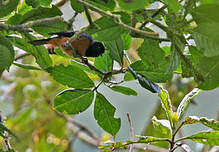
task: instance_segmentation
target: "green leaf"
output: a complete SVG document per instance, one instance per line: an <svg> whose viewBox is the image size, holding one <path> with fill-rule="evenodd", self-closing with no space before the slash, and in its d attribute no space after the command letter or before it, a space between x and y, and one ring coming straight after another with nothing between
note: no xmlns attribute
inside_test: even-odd
<svg viewBox="0 0 219 152"><path fill-rule="evenodd" d="M77 114L86 110L91 104L93 100L94 96L94 92L93 92L89 90L70 89L69 89L63 91L57 95L54 101L54 108L59 111L61 112L65 112L68 114Z"/></svg>
<svg viewBox="0 0 219 152"><path fill-rule="evenodd" d="M132 42L132 38L129 34L125 33L124 34L123 32L122 37L124 44L124 50L128 50L130 47Z"/></svg>
<svg viewBox="0 0 219 152"><path fill-rule="evenodd" d="M131 18L130 14L126 13L128 12L121 11L119 12L112 12L113 14L120 15L120 18L123 23L127 24L131 23Z"/></svg>
<svg viewBox="0 0 219 152"><path fill-rule="evenodd" d="M115 39L117 40L107 41L104 43L106 47L110 50L110 55L112 59L116 61L122 66L123 66L123 55L124 45L123 40L120 36L119 38Z"/></svg>
<svg viewBox="0 0 219 152"><path fill-rule="evenodd" d="M73 10L79 13L83 12L84 10L84 6L81 4L76 1L78 0L71 0L70 3L71 1L71 6Z"/></svg>
<svg viewBox="0 0 219 152"><path fill-rule="evenodd" d="M178 119L180 119L183 115L185 111L190 103L191 100L201 92L201 90L197 88L194 89L185 96L178 107L177 110Z"/></svg>
<svg viewBox="0 0 219 152"><path fill-rule="evenodd" d="M44 7L40 7L42 6L32 9L23 15L22 17L17 24L20 24L25 23L29 21L33 21L39 19L47 18L51 17L60 16L62 15L62 13L57 7L53 5L52 8Z"/></svg>
<svg viewBox="0 0 219 152"><path fill-rule="evenodd" d="M167 73L166 71L168 70L169 66L169 62L167 58L165 56L165 52L159 47L159 43L158 42L153 40L149 40L145 39L141 46L138 50L138 54L142 60L143 61L138 61L132 64L131 67L140 74L144 75L145 77L151 81L158 82L164 82L172 78L172 73Z"/></svg>
<svg viewBox="0 0 219 152"><path fill-rule="evenodd" d="M145 8L147 6L148 2L147 0L126 0L128 1L122 0L118 0L118 2L121 8L128 11L131 11Z"/></svg>
<svg viewBox="0 0 219 152"><path fill-rule="evenodd" d="M126 95L130 95L137 96L138 94L136 91L130 88L122 86L112 86L114 87L109 87L113 90L119 92Z"/></svg>
<svg viewBox="0 0 219 152"><path fill-rule="evenodd" d="M197 47L199 50L203 49L204 51L204 55L208 57L211 57L219 55L219 42L218 37L219 35L217 31L219 30L219 22L210 22L212 23L206 22L208 23L202 23L198 24L198 27L193 30L192 35L196 43Z"/></svg>
<svg viewBox="0 0 219 152"><path fill-rule="evenodd" d="M39 0L25 0L26 4L33 7L33 8L37 8L35 7L39 6L40 2L39 4Z"/></svg>
<svg viewBox="0 0 219 152"><path fill-rule="evenodd" d="M74 61L76 60L71 60L71 65L72 65L84 71L94 74L96 74L95 71L91 70L88 66L85 65L80 62Z"/></svg>
<svg viewBox="0 0 219 152"><path fill-rule="evenodd" d="M97 92L94 108L94 116L97 121L97 122L101 128L102 128L109 133L115 137L115 136L119 130L121 125L121 119L119 118L114 118L115 110L116 110L115 107L112 106L102 94L98 93Z"/></svg>
<svg viewBox="0 0 219 152"><path fill-rule="evenodd" d="M164 141L168 141L168 139L166 138L160 138L149 136L138 136L136 137L140 139L136 141L138 142L136 143L146 143L157 142Z"/></svg>
<svg viewBox="0 0 219 152"><path fill-rule="evenodd" d="M187 117L186 117L183 123L183 125L192 124L200 123L199 122L200 119L196 116L189 116Z"/></svg>
<svg viewBox="0 0 219 152"><path fill-rule="evenodd" d="M0 18L1 18L9 14L16 9L18 4L20 0L8 0L6 1L1 1L0 8Z"/></svg>
<svg viewBox="0 0 219 152"><path fill-rule="evenodd" d="M160 119L160 120L156 118L158 117L154 116L153 116L152 120L153 126L159 127L160 129L160 131L161 129L163 133L165 131L166 133L168 129L168 133L172 133L172 129L170 123L170 121L165 119Z"/></svg>
<svg viewBox="0 0 219 152"><path fill-rule="evenodd" d="M202 23L219 22L219 4L214 3L212 4L204 4L200 5L194 9L193 10L192 14L193 18L196 22L198 24Z"/></svg>
<svg viewBox="0 0 219 152"><path fill-rule="evenodd" d="M134 76L129 72L127 71L124 76L124 81L130 81L135 80Z"/></svg>
<svg viewBox="0 0 219 152"><path fill-rule="evenodd" d="M16 62L13 62L13 64L24 69L33 70L42 70L40 68L30 65L20 63Z"/></svg>
<svg viewBox="0 0 219 152"><path fill-rule="evenodd" d="M214 56L216 57L209 57L211 58L205 57L203 57L198 65L198 69L200 72L204 77L204 82L200 81L198 85L198 88L205 90L208 90L216 88L219 86L219 56Z"/></svg>
<svg viewBox="0 0 219 152"><path fill-rule="evenodd" d="M64 85L66 85L70 87L78 89L83 88L90 88L94 87L94 84L92 80L88 77L86 73L77 67L72 65L68 65L66 68L64 65L57 65L59 66L50 67L48 70L48 71L55 80L60 83Z"/></svg>
<svg viewBox="0 0 219 152"><path fill-rule="evenodd" d="M182 7L178 1L176 0L165 0L163 1L167 4L171 11L176 12L182 8Z"/></svg>
<svg viewBox="0 0 219 152"><path fill-rule="evenodd" d="M67 30L67 26L66 22L63 21L65 20L55 20L57 21L53 21L43 22L38 24L34 24L32 27L34 30L40 34L47 36L48 36L48 33L57 32L63 31Z"/></svg>
<svg viewBox="0 0 219 152"><path fill-rule="evenodd" d="M138 74L130 67L128 67L128 69L135 78L136 79L138 79L138 81L142 87L152 92L153 93L160 93L160 89L159 85L156 84L146 79L146 77L142 76L144 75Z"/></svg>
<svg viewBox="0 0 219 152"><path fill-rule="evenodd" d="M199 122L206 126L212 128L216 130L219 130L219 121L217 121L213 119L208 119L204 117L201 117L199 121L201 121Z"/></svg>
<svg viewBox="0 0 219 152"><path fill-rule="evenodd" d="M26 34L23 38L21 38L13 36L14 37L10 36L8 37L13 45L31 54L35 57L36 61L42 69L46 69L51 66L52 66L52 60L49 55L47 49L43 46L34 46L27 42L31 39L32 41L33 37L30 35Z"/></svg>
<svg viewBox="0 0 219 152"><path fill-rule="evenodd" d="M189 139L194 141L200 143L208 145L219 145L219 131L210 131L208 132L201 132L188 137L182 138L185 139Z"/></svg>
<svg viewBox="0 0 219 152"><path fill-rule="evenodd" d="M12 63L14 59L14 55L15 55L13 47L8 39L6 38L0 33L0 75L1 77L1 73L5 70L3 69L9 69L9 68Z"/></svg>
<svg viewBox="0 0 219 152"><path fill-rule="evenodd" d="M94 22L98 27L99 29L94 32L91 30L90 32L92 33L95 40L103 41L107 41L114 40L118 39L123 32L124 34L124 29L113 21L114 20L106 17L102 17Z"/></svg>
<svg viewBox="0 0 219 152"><path fill-rule="evenodd" d="M147 63L143 63L142 60L140 60L135 62L130 65L133 69L135 71L139 74L140 74L144 76L149 80L155 82L161 83L162 82L166 82L166 80L170 80L172 78L172 74L166 74L166 69L164 69L168 67L168 63L166 61L166 64L162 64L158 67L154 67L154 68L148 64Z"/></svg>
<svg viewBox="0 0 219 152"><path fill-rule="evenodd" d="M93 5L94 6L98 7L99 8L106 11L109 10L110 11L114 10L114 9L116 5L116 4L113 0L109 0L106 2L103 1L105 0L84 0L87 2Z"/></svg>
<svg viewBox="0 0 219 152"><path fill-rule="evenodd" d="M173 124L172 115L173 113L171 101L169 97L169 95L167 91L163 89L161 89L161 92L157 95L159 96L161 100L162 108L165 110L166 114L167 117L170 122L171 126L173 126L172 122Z"/></svg>
<svg viewBox="0 0 219 152"><path fill-rule="evenodd" d="M94 66L100 70L106 72L111 72L113 68L113 61L111 57L110 58L110 53L109 51L105 51L105 53L103 55L96 58L95 59Z"/></svg>

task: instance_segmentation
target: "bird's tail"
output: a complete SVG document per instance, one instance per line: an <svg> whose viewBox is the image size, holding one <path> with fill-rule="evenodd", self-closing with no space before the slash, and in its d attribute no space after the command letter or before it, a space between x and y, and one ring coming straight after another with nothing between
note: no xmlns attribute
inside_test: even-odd
<svg viewBox="0 0 219 152"><path fill-rule="evenodd" d="M48 42L53 38L46 38L48 39L43 39L30 41L28 42L31 43L33 45L41 45L48 44Z"/></svg>

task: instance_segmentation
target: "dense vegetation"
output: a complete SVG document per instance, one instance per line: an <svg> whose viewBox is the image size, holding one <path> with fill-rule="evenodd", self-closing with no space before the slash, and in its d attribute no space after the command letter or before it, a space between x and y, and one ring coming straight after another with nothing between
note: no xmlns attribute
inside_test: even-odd
<svg viewBox="0 0 219 152"><path fill-rule="evenodd" d="M218 0L84 0L71 0L69 4L75 12L71 19L67 21L62 18L61 6L68 1L62 0L54 4L51 0L0 0L0 66L1 84L2 107L6 107L7 120L0 119L0 135L3 142L1 151L23 151L27 150L38 151L72 151L71 146L75 136L93 146L99 147L103 151L111 151L117 149L128 149L133 152L133 148L144 149L140 146L135 147L136 143L154 144L155 146L148 145L149 151L167 151L172 152L180 147L186 151L191 151L189 147L183 140L190 140L211 146L219 145L219 122L202 117L186 116L185 112L188 106L193 102L193 98L198 95L201 90L213 90L219 86L219 6ZM121 126L121 119L114 116L117 109L104 97L104 93L98 91L99 85L104 85L116 92L137 97L137 91L122 85L126 81L135 81L147 91L158 94L161 104L155 110L152 123L147 124L144 134L134 139L133 129L129 114L127 115L130 123L130 140L103 143L100 138L87 127L74 120L70 115L79 114L84 111L94 102L93 114L99 126L105 131L115 137ZM103 55L96 58L71 57L63 53L60 48L55 49L55 54L51 55L44 46L33 46L28 42L39 38L39 34L44 37L50 37L49 33L70 30L74 30L72 26L78 13L84 14L90 24L81 30L93 36L95 40L103 42L107 49ZM182 126L199 123L212 129L188 136L176 138ZM181 78L189 78L187 83L180 82ZM122 79L115 79L116 75L122 75Z"/></svg>

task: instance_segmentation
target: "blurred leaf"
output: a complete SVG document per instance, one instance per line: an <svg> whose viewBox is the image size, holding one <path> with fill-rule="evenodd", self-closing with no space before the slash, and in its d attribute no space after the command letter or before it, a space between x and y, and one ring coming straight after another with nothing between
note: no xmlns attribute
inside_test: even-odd
<svg viewBox="0 0 219 152"><path fill-rule="evenodd" d="M145 8L147 6L148 2L149 1L143 0L125 0L127 1L122 0L118 0L118 2L121 8L128 11L131 11Z"/></svg>
<svg viewBox="0 0 219 152"><path fill-rule="evenodd" d="M153 125L157 127L160 127L162 131L163 129L164 131L163 127L166 127L164 128L168 129L169 133L172 133L172 129L170 123L170 121L165 119L158 120L156 116L153 116L152 121Z"/></svg>
<svg viewBox="0 0 219 152"><path fill-rule="evenodd" d="M57 95L54 101L54 108L59 111L61 112L65 112L68 114L77 114L86 110L91 104L93 100L94 96L94 92L93 92L89 90L70 89L69 89L63 91Z"/></svg>
<svg viewBox="0 0 219 152"><path fill-rule="evenodd" d="M183 138L184 139L189 139L194 141L200 143L208 145L219 145L219 131L211 131L207 132L202 132L195 134L194 135Z"/></svg>
<svg viewBox="0 0 219 152"><path fill-rule="evenodd" d="M34 30L40 34L47 36L48 36L48 33L57 32L63 31L67 30L67 26L66 22L63 21L65 20L58 20L54 21L50 21L44 22L38 24L34 24L32 27Z"/></svg>
<svg viewBox="0 0 219 152"><path fill-rule="evenodd" d="M94 116L97 121L97 122L101 128L102 128L113 136L115 137L115 136L119 130L121 125L121 119L119 118L114 118L115 110L116 110L115 107L112 106L102 94L98 93L97 92L94 108Z"/></svg>
<svg viewBox="0 0 219 152"><path fill-rule="evenodd" d="M124 81L130 81L135 80L134 76L129 72L127 71L124 76Z"/></svg>
<svg viewBox="0 0 219 152"><path fill-rule="evenodd" d="M180 119L183 115L188 106L193 98L198 95L201 91L200 89L196 88L195 88L185 96L181 102L177 109L178 119Z"/></svg>
<svg viewBox="0 0 219 152"><path fill-rule="evenodd" d="M3 138L8 138L4 136L4 132L6 131L7 132L11 135L17 138L18 140L18 137L7 127L1 122L0 123L0 133Z"/></svg>
<svg viewBox="0 0 219 152"><path fill-rule="evenodd" d="M40 0L40 5L47 6L49 6L52 2L52 0Z"/></svg>
<svg viewBox="0 0 219 152"><path fill-rule="evenodd" d="M136 91L130 88L122 86L112 86L114 87L109 87L114 91L116 91L126 95L130 95L137 96L138 94Z"/></svg>
<svg viewBox="0 0 219 152"><path fill-rule="evenodd" d="M166 112L166 116L170 122L171 126L173 125L172 122L173 124L172 119L172 113L173 115L172 105L170 100L169 95L167 91L163 89L161 89L161 92L157 95L160 97L162 105L162 107L165 111Z"/></svg>
<svg viewBox="0 0 219 152"><path fill-rule="evenodd" d="M180 3L176 0L164 0L164 1L173 12L176 12L182 8L182 4L181 6Z"/></svg>
<svg viewBox="0 0 219 152"><path fill-rule="evenodd" d="M86 73L77 67L72 65L68 65L66 68L63 64L57 66L51 67L48 70L48 71L55 80L60 83L64 85L66 85L70 87L78 89L83 88L90 88L94 87L94 84L92 80L88 77Z"/></svg>
<svg viewBox="0 0 219 152"><path fill-rule="evenodd" d="M0 77L2 73L5 69L9 69L9 68L12 63L14 59L14 55L15 55L13 47L8 39L6 38L0 33Z"/></svg>
<svg viewBox="0 0 219 152"><path fill-rule="evenodd" d="M13 62L13 64L24 69L33 70L42 70L40 68L30 65L20 63L16 62Z"/></svg>
<svg viewBox="0 0 219 152"><path fill-rule="evenodd" d="M76 1L78 0L71 0L70 3L71 1L71 6L73 10L79 13L82 13L84 10L84 6L81 4Z"/></svg>
<svg viewBox="0 0 219 152"><path fill-rule="evenodd" d="M168 63L166 60L166 63L162 64L161 65L154 68L148 64L143 62L141 61L143 60L140 60L135 62L130 65L133 69L134 70L138 73L144 76L149 80L155 82L161 83L162 82L166 82L166 81L171 79L172 78L172 74L165 74L166 70L167 69L164 69L168 67Z"/></svg>
<svg viewBox="0 0 219 152"><path fill-rule="evenodd" d="M105 51L105 53L103 55L96 58L95 59L94 66L100 70L104 72L111 72L113 68L113 61L111 57L110 58L110 53L109 51Z"/></svg>
<svg viewBox="0 0 219 152"><path fill-rule="evenodd" d="M200 72L204 77L204 81L200 81L198 85L198 88L205 90L208 90L216 88L219 86L219 56L214 56L216 57L203 57L197 67Z"/></svg>
<svg viewBox="0 0 219 152"><path fill-rule="evenodd" d="M132 74L135 78L136 80L137 78L139 82L142 87L152 92L153 93L160 93L160 89L159 85L156 84L146 79L146 77L142 76L144 75L138 74L130 67L128 67L128 69Z"/></svg>
<svg viewBox="0 0 219 152"><path fill-rule="evenodd" d="M16 9L18 4L20 0L10 0L8 1L1 1L0 10L0 18L1 18L7 15Z"/></svg>
<svg viewBox="0 0 219 152"><path fill-rule="evenodd" d="M106 17L101 17L101 18L97 20L94 22L98 27L100 29L97 29L93 31L91 29L90 33L93 34L94 39L97 40L102 41L106 41L115 40L119 38L122 33L124 33L124 29L113 21L114 20Z"/></svg>
<svg viewBox="0 0 219 152"><path fill-rule="evenodd" d="M107 41L104 43L106 47L110 50L110 55L113 60L117 61L120 65L121 66L123 66L123 58L124 44L123 40L120 36L119 38L115 39L117 40Z"/></svg>

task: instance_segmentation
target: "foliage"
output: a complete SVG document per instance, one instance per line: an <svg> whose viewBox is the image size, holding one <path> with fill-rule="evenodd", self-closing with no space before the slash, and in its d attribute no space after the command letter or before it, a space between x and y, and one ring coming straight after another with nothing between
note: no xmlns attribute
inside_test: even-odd
<svg viewBox="0 0 219 152"><path fill-rule="evenodd" d="M148 91L157 94L161 101L162 111L158 110L166 119L152 118L154 128L160 128L165 132L149 136L139 136L137 141L130 141L111 143L100 147L107 151L119 148L126 149L128 145L136 143L169 143L169 151L173 152L181 141L188 139L197 142L210 145L219 145L218 121L205 118L189 117L183 118L184 113L194 97L202 90L211 90L219 87L219 42L218 38L219 16L219 5L217 1L207 0L187 0L181 1L173 0L151 1L139 0L99 0L71 0L70 5L76 13L68 22L64 20L58 4L51 6L52 0L26 0L22 1L16 0L2 0L0 4L0 74L3 78L5 69L13 74L12 65L19 66L18 77L13 79L16 83L13 93L17 101L13 109L16 114L8 124L20 124L12 128L15 130L15 134L1 122L0 129L0 134L4 140L8 140L7 133L16 137L16 131L28 124L35 124L40 129L27 128L26 132L33 132L34 143L42 146L35 148L36 151L53 151L55 146L57 151L68 150L71 146L68 133L65 129L65 124L70 120L65 115L78 114L86 110L94 102L93 113L98 125L104 130L115 137L121 126L121 119L115 116L116 109L98 89L101 84L108 86L111 90L127 95L138 96L138 92L121 84L125 81L137 80L139 85ZM29 41L37 39L39 34L44 37L48 37L51 32L71 30L76 14L85 12L90 24L81 30L90 34L94 39L103 43L106 49L104 54L96 58L75 58L64 54L59 49L55 49L56 55L50 55L45 46L32 46ZM177 99L177 105L170 97L169 92L156 83L169 83L176 72L179 77L194 79L193 83L195 88L182 99ZM175 139L176 135L182 126L199 123L212 128L212 131L202 132L189 136ZM151 23L167 34L162 38L156 31L149 27L147 23ZM42 112L51 105L54 112L50 111L50 118L37 111L41 108ZM128 55L133 48L137 50L138 58L130 60ZM40 79L45 80L54 78L48 88L39 83ZM124 80L114 82L113 77L118 74L124 74ZM154 9L148 7L156 2L161 6ZM137 48L133 46L133 42L141 39ZM57 125L61 128L59 132L51 130ZM98 18L91 14L90 10L100 14ZM53 127L48 129L41 126L46 123ZM20 61L20 50L26 52ZM162 42L169 42L167 46L163 47ZM20 81L19 77L26 77L25 81ZM52 144L46 145L48 138ZM23 141L25 147L30 142ZM24 99L28 98L27 107ZM55 139L59 139L59 143L55 143ZM196 44L190 44L191 39ZM24 132L18 135L24 137ZM5 148L9 151L14 151L10 148ZM39 121L38 125L32 120ZM47 95L50 90L52 95ZM174 107L178 107L175 113ZM34 119L26 119L31 116ZM18 150L24 151L24 147ZM100 82L95 83L96 79ZM46 131L50 129L50 133Z"/></svg>

